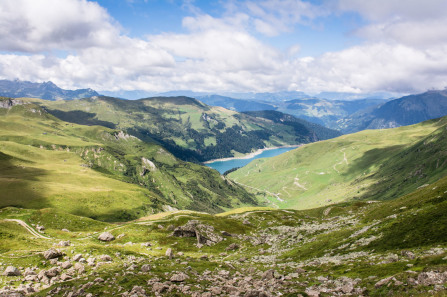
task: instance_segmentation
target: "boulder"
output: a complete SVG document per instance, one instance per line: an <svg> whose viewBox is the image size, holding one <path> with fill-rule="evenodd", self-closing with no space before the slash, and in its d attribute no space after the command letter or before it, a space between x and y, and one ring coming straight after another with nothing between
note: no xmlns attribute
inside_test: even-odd
<svg viewBox="0 0 447 297"><path fill-rule="evenodd" d="M239 249L239 245L235 243L233 243L229 245L226 249L226 251L232 251L238 249Z"/></svg>
<svg viewBox="0 0 447 297"><path fill-rule="evenodd" d="M108 242L113 240L116 238L109 232L103 232L103 233L99 235L98 239L101 241L102 241Z"/></svg>
<svg viewBox="0 0 447 297"><path fill-rule="evenodd" d="M67 261L66 261L62 263L61 266L62 269L68 269L72 267L72 266L71 262Z"/></svg>
<svg viewBox="0 0 447 297"><path fill-rule="evenodd" d="M44 252L44 258L48 260L58 258L64 255L63 254L59 249L57 249L52 248Z"/></svg>
<svg viewBox="0 0 447 297"><path fill-rule="evenodd" d="M418 279L417 279L419 283L425 286L440 284L444 284L447 280L447 272L446 272L427 271L429 272L423 272L418 275Z"/></svg>
<svg viewBox="0 0 447 297"><path fill-rule="evenodd" d="M70 246L71 244L72 243L68 240L66 241L61 241L56 245L59 246Z"/></svg>
<svg viewBox="0 0 447 297"><path fill-rule="evenodd" d="M198 220L190 220L187 224L177 227L172 234L173 236L178 237L196 237L198 246L206 245L211 246L223 240L223 238L220 234L216 234L213 226L202 224L200 224Z"/></svg>
<svg viewBox="0 0 447 297"><path fill-rule="evenodd" d="M179 273L177 273L173 275L170 279L171 282L182 282L189 278L185 273L181 272Z"/></svg>
<svg viewBox="0 0 447 297"><path fill-rule="evenodd" d="M165 251L167 252L165 253L168 258L169 256L169 259L172 259L174 255L172 250L173 249L169 248Z"/></svg>
<svg viewBox="0 0 447 297"><path fill-rule="evenodd" d="M8 276L20 276L21 274L20 270L17 268L13 266L8 266L5 270L3 274L3 275Z"/></svg>
<svg viewBox="0 0 447 297"><path fill-rule="evenodd" d="M149 272L151 270L151 266L148 264L143 264L141 268L141 272Z"/></svg>
<svg viewBox="0 0 447 297"><path fill-rule="evenodd" d="M105 255L100 255L99 257L101 261L108 262L109 262L113 261L110 255L103 254Z"/></svg>
<svg viewBox="0 0 447 297"><path fill-rule="evenodd" d="M82 254L75 254L77 255L73 256L73 261L78 261L82 258Z"/></svg>

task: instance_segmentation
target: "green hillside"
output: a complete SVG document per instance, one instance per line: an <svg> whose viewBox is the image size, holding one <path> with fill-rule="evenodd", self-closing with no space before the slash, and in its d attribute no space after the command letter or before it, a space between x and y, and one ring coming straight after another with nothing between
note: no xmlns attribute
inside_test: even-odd
<svg viewBox="0 0 447 297"><path fill-rule="evenodd" d="M104 223L52 209L27 210L8 207L0 210L0 259L3 270L10 266L17 267L22 276L0 276L0 286L6 296L22 292L31 286L37 290L31 296L66 296L74 292L80 296L91 294L101 296L229 296L236 292L243 296L396 296L445 296L447 257L446 217L447 209L447 178L394 200L374 203L362 202L345 203L309 210L241 209L217 216L195 212L178 212L117 225ZM56 246L62 254L52 260L44 259L45 252ZM98 234L109 231L116 238L109 242L98 241ZM37 233L47 238L39 238L30 233L36 225L45 226L45 233ZM178 237L175 230L189 230L195 234ZM197 238L203 238L207 243L200 243ZM25 227L12 220L21 220Z"/></svg>
<svg viewBox="0 0 447 297"><path fill-rule="evenodd" d="M257 201L241 187L221 177L217 172L206 167L181 161L158 145L146 143L119 130L108 129L100 126L85 126L64 122L54 117L38 106L25 100L0 99L0 104L8 108L0 108L0 189L0 207L11 206L40 209L50 207L71 213L107 221L120 221L138 218L171 207L204 211L212 213L221 212L236 206L255 205Z"/></svg>
<svg viewBox="0 0 447 297"><path fill-rule="evenodd" d="M368 130L320 142L307 145L273 158L256 160L248 165L230 174L229 178L247 186L261 197L266 198L279 207L300 209L316 207L353 199L385 200L392 199L411 192L424 185L432 183L447 174L447 133L446 129L447 117L415 125L385 130Z"/></svg>
<svg viewBox="0 0 447 297"><path fill-rule="evenodd" d="M176 156L184 160L199 161L236 156L249 153L261 148L294 144L307 143L336 136L338 132L322 127L316 130L308 126L299 131L292 126L260 117L255 117L218 107L208 106L195 99L187 97L158 97L136 100L126 100L109 97L93 97L86 99L54 102L44 101L39 102L52 114L63 120L80 124L96 124L122 130L147 142L156 142L160 144Z"/></svg>

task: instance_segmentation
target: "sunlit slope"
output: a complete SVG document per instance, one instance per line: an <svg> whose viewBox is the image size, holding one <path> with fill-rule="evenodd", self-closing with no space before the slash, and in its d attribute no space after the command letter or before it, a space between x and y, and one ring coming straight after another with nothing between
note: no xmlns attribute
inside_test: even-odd
<svg viewBox="0 0 447 297"><path fill-rule="evenodd" d="M109 221L136 219L170 207L203 211L214 213L237 207L256 205L254 198L241 187L223 178L215 171L203 166L180 161L160 146L146 143L117 130L113 130L98 126L83 126L60 121L32 103L28 103L0 109L0 207L13 206L32 208L42 208L51 207L71 213Z"/></svg>
<svg viewBox="0 0 447 297"><path fill-rule="evenodd" d="M447 132L445 128L447 118L441 118L416 125L384 130L369 130L307 145L273 158L257 160L230 174L231 179L248 186L260 196L264 196L279 207L301 209L314 207L352 199L391 199L408 193L427 183L433 182L446 175L447 171Z"/></svg>

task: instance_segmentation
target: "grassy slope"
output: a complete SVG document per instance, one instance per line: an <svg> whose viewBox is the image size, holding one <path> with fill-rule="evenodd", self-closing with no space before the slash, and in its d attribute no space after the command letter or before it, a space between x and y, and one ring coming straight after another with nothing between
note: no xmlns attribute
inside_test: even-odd
<svg viewBox="0 0 447 297"><path fill-rule="evenodd" d="M277 194L284 201L280 201L271 195L269 199L282 208L292 208L301 209L314 207L347 200L352 198L375 199L391 199L410 192L423 184L433 182L445 175L446 163L447 156L445 150L447 140L445 126L447 119L443 118L411 126L385 130L369 130L349 135L345 135L334 139L306 145L302 147L273 158L257 160L229 175L233 180L251 187Z"/></svg>
<svg viewBox="0 0 447 297"><path fill-rule="evenodd" d="M72 246L61 249L70 257L78 253L96 256L107 254L112 256L113 262L93 270L87 266L87 276L64 283L66 287L57 296L61 296L73 286L78 287L98 277L105 279L113 278L110 286L96 285L86 288L87 292L104 293L105 288L111 295L116 294L119 286L129 291L135 285L143 286L147 291L152 289L146 285L147 280L156 277L163 281L179 270L191 275L205 273L206 269L213 275L222 269L230 271L233 278L239 271L244 276L251 276L257 281L262 272L273 268L282 275L289 275L290 284L283 288L298 290L288 296L293 296L311 286L317 286L322 282L319 277L360 279L359 287L366 288L365 296L424 296L433 287L406 285L408 279L423 271L445 271L447 266L446 250L447 177L435 183L394 200L374 203L358 202L337 204L330 207L299 211L246 208L217 217L211 215L191 212L179 212L121 225L113 225L67 214L53 209L29 210L6 208L0 211L0 257L3 266L12 265L24 267L35 266L39 269L48 269L52 266L38 254L61 240L71 240ZM245 240L231 237L213 246L199 249L195 246L196 238L178 238L170 236L174 227L183 225L192 218L213 226L217 233L221 231L258 238L265 236L279 236L270 244L252 245L250 237ZM46 226L46 235L54 238L49 240L31 238L24 229L13 223L1 220L5 218L21 219L30 225L37 224ZM132 274L125 272L124 262L128 262L128 255L142 259L136 262L136 272L144 263L151 263L152 269L148 275ZM121 238L105 245L95 238L105 229L115 235L124 234ZM206 291L215 284L191 278L186 281L194 290ZM375 282L391 275L405 284L376 287ZM174 261L163 257L167 248L183 252L183 256L176 255ZM19 279L0 276L0 284L20 285ZM401 251L412 251L416 257L412 260L401 255ZM225 251L231 243L238 243L241 249L234 251ZM60 285L56 284L36 295L45 297L51 289ZM399 256L397 261L385 261L394 254ZM297 267L303 268L308 272L295 274ZM150 242L152 246L148 248L140 244ZM205 254L209 256L209 260L199 259ZM366 239L377 238L364 245ZM253 268L261 273L248 272ZM62 232L63 227L72 232ZM239 261L242 256L247 260ZM265 250L261 257L260 250Z"/></svg>
<svg viewBox="0 0 447 297"><path fill-rule="evenodd" d="M150 141L156 140L176 155L185 159L203 161L217 158L230 157L238 153L248 153L259 148L289 144L307 143L314 140L314 135L307 130L303 133L298 133L292 127L261 118L257 118L242 114L219 107L210 107L192 98L182 97L151 98L131 101L107 97L97 97L88 99L56 102L40 101L53 114L67 121L85 124L99 124L122 129L142 139Z"/></svg>
<svg viewBox="0 0 447 297"><path fill-rule="evenodd" d="M238 206L257 204L242 188L220 177L218 173L206 167L180 161L157 145L150 145L134 138L118 138L118 132L98 126L83 126L67 123L54 118L33 104L17 105L10 109L0 109L0 180L2 190L0 194L0 207L15 206L34 208L52 207L76 214L107 220L127 220L143 216L162 209L163 205L171 205L178 208L200 209L205 211L216 212ZM157 170L149 170L143 174L142 161L143 156L155 164Z"/></svg>

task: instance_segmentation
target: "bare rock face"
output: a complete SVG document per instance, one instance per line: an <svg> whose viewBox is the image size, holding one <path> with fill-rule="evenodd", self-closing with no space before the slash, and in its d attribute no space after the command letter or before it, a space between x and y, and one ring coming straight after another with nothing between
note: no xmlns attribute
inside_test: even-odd
<svg viewBox="0 0 447 297"><path fill-rule="evenodd" d="M63 256L63 252L62 252L58 249L50 248L50 249L44 252L44 258L48 260L51 259L59 258L59 257Z"/></svg>
<svg viewBox="0 0 447 297"><path fill-rule="evenodd" d="M5 270L3 274L3 275L8 276L20 276L21 274L20 270L17 268L13 266L8 266Z"/></svg>
<svg viewBox="0 0 447 297"><path fill-rule="evenodd" d="M103 232L103 233L99 235L98 239L101 241L109 242L110 241L115 240L115 237L109 232Z"/></svg>
<svg viewBox="0 0 447 297"><path fill-rule="evenodd" d="M211 246L223 240L223 237L215 232L214 227L209 225L201 224L196 220L191 220L183 226L177 227L174 231L172 235L178 237L197 237L197 245L206 245Z"/></svg>
<svg viewBox="0 0 447 297"><path fill-rule="evenodd" d="M24 104L23 101L15 99L8 99L6 100L0 100L0 108L4 108L9 109L14 106L16 105L20 105Z"/></svg>

